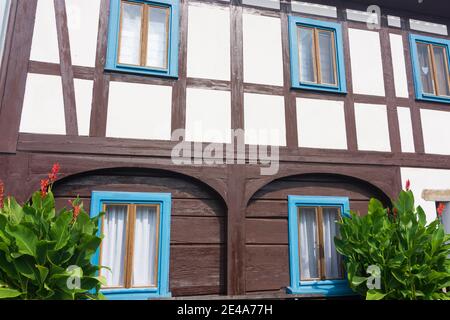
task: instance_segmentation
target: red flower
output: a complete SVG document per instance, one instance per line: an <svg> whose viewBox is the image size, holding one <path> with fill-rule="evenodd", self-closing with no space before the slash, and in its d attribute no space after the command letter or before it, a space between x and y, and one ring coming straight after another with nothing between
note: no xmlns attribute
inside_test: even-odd
<svg viewBox="0 0 450 320"><path fill-rule="evenodd" d="M73 208L73 221L75 221L80 213L81 209L81 206L78 204L74 204L75 201L70 201L69 199L69 202Z"/></svg>
<svg viewBox="0 0 450 320"><path fill-rule="evenodd" d="M0 209L3 208L4 202L3 203L4 199L4 184L2 180L0 180Z"/></svg>
<svg viewBox="0 0 450 320"><path fill-rule="evenodd" d="M41 180L40 185L41 197L43 198L47 195L48 191L48 188L50 184L50 180L48 179L43 179L45 180Z"/></svg>
<svg viewBox="0 0 450 320"><path fill-rule="evenodd" d="M398 213L398 209L396 208L393 209L394 218L396 218Z"/></svg>
<svg viewBox="0 0 450 320"><path fill-rule="evenodd" d="M60 167L59 163L55 163L52 168L50 173L49 173L48 177L51 183L55 182L57 178L57 174L59 173Z"/></svg>
<svg viewBox="0 0 450 320"><path fill-rule="evenodd" d="M446 207L444 203L440 202L442 203L439 203L437 210L438 215L439 219L442 215Z"/></svg>
<svg viewBox="0 0 450 320"><path fill-rule="evenodd" d="M405 187L406 191L409 191L410 189L410 182L409 178L406 182L406 186Z"/></svg>

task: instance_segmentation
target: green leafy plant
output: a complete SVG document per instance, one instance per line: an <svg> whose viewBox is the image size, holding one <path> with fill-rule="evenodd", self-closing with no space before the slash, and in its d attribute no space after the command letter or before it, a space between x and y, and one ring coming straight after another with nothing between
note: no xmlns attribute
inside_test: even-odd
<svg viewBox="0 0 450 320"><path fill-rule="evenodd" d="M391 299L450 299L450 293L444 289L450 286L450 235L445 234L443 226L438 219L427 225L425 213L421 207L415 207L413 194L409 189L408 181L406 191L401 191L398 200L393 203L393 210L383 207L382 203L375 199L371 199L366 216L361 217L352 212L350 217L345 217L338 223L340 227L340 237L335 238L335 244L338 252L344 256L346 269L350 286L353 290L370 300ZM367 282L373 280L367 272L369 266L375 266L379 273L370 275L380 279L380 288L368 289ZM443 209L441 205L438 212L442 214Z"/></svg>
<svg viewBox="0 0 450 320"><path fill-rule="evenodd" d="M55 202L51 187L56 178L60 166L56 163L47 179L41 180L41 190L34 193L31 200L21 207L13 197L8 197L3 202L3 185L0 186L0 299L98 299L102 297L98 290L103 282L102 278L96 276L99 267L91 264L91 258L95 253L101 242L101 238L97 236L99 217L91 219L84 209L79 197L72 202L72 208L68 209L64 208L57 215L55 211Z"/></svg>

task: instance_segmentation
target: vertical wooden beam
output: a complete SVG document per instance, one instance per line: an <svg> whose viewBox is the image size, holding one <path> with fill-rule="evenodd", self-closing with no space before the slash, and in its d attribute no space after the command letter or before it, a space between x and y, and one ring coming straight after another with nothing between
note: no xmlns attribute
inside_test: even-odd
<svg viewBox="0 0 450 320"><path fill-rule="evenodd" d="M381 47L385 92L386 96L387 112L389 133L390 139L391 151L394 153L401 153L401 142L400 133L397 110L394 77L391 49L390 37L387 25L382 27L380 34Z"/></svg>
<svg viewBox="0 0 450 320"><path fill-rule="evenodd" d="M231 128L235 130L238 129L244 129L244 97L243 74L243 28L242 7L239 1L232 0L230 7L231 21L230 25L231 47L230 53L231 57Z"/></svg>
<svg viewBox="0 0 450 320"><path fill-rule="evenodd" d="M246 282L245 255L246 251L245 234L245 205L244 201L245 189L245 166L234 164L228 166L227 189L227 203L228 207L227 218L227 295L244 295L246 291Z"/></svg>
<svg viewBox="0 0 450 320"><path fill-rule="evenodd" d="M109 87L109 75L104 73L104 68L106 59L108 31L110 0L101 0L97 44L94 76L93 93L93 97L91 110L90 127L90 136L95 137L106 137L106 131Z"/></svg>
<svg viewBox="0 0 450 320"><path fill-rule="evenodd" d="M7 71L2 106L0 112L0 152L9 153L15 153L17 143L26 84L28 65L30 55L34 25L35 16L37 4L37 0L27 0L25 1L17 1L17 12L14 27L11 48L11 54L7 64Z"/></svg>
<svg viewBox="0 0 450 320"><path fill-rule="evenodd" d="M180 0L180 25L178 67L178 79L172 87L172 109L171 128L172 132L178 129L185 129L186 117L186 98L187 76L187 48L188 26L188 0Z"/></svg>
<svg viewBox="0 0 450 320"><path fill-rule="evenodd" d="M286 138L287 147L293 149L298 148L299 144L298 140L296 102L296 95L291 90L290 50L289 47L288 14L290 11L291 0L287 0L281 3L281 31L282 39L283 73L284 90L285 108L285 116Z"/></svg>
<svg viewBox="0 0 450 320"><path fill-rule="evenodd" d="M74 83L74 79L71 58L69 34L65 0L54 0L55 14L57 31L57 35L59 47L60 65L62 84L64 107L65 116L66 134L69 135L78 135L78 130Z"/></svg>
<svg viewBox="0 0 450 320"><path fill-rule="evenodd" d="M227 181L227 203L228 207L227 224L227 295L241 295L245 294L245 283L246 279L245 268L245 207L244 203L245 185L245 166L232 164L228 166L227 170L228 174ZM244 99L243 76L243 42L242 7L239 0L230 0L230 15L231 19L230 28L231 48L230 52L231 66L231 129L235 130L240 129L244 129Z"/></svg>
<svg viewBox="0 0 450 320"><path fill-rule="evenodd" d="M346 126L347 146L349 151L357 151L357 138L356 125L354 103L353 82L352 78L351 65L349 42L348 23L346 20L346 12L345 14L346 7L342 1L338 1L338 19L342 22L343 39L344 55L346 74L347 89L347 93L344 101L344 109Z"/></svg>

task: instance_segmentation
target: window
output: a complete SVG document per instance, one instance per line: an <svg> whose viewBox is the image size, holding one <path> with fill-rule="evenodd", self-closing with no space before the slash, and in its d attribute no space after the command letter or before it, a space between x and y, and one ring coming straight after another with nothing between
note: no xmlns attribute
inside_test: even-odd
<svg viewBox="0 0 450 320"><path fill-rule="evenodd" d="M178 30L179 26L178 5L179 0L138 1L132 0L112 0L110 10L110 20L106 69L109 70L170 77L177 77L178 71Z"/></svg>
<svg viewBox="0 0 450 320"><path fill-rule="evenodd" d="M436 204L437 212L441 211L440 219L444 227L445 232L448 234L450 234L450 202L436 202ZM439 207L442 206L442 208Z"/></svg>
<svg viewBox="0 0 450 320"><path fill-rule="evenodd" d="M444 39L432 38L423 36L411 35L410 40L416 94L416 98L420 100L425 100L437 102L445 102L450 103L450 78L449 57L450 41Z"/></svg>
<svg viewBox="0 0 450 320"><path fill-rule="evenodd" d="M105 235L98 253L95 256L95 264L112 269L101 269L100 274L106 278L106 286L102 287L102 293L110 299L146 299L153 297L170 296L168 289L168 281L170 216L171 198L170 194L137 193L119 192L97 192L92 193L91 215L95 216L102 212L106 212L100 222L100 232Z"/></svg>
<svg viewBox="0 0 450 320"><path fill-rule="evenodd" d="M298 294L322 294L328 296L353 294L348 286L343 267L342 258L335 250L334 239L339 233L337 222L342 215L349 215L349 198L288 196L289 212L289 240L290 262L290 274L291 282L287 292Z"/></svg>
<svg viewBox="0 0 450 320"><path fill-rule="evenodd" d="M291 65L291 79L293 88L327 91L342 93L346 93L345 68L343 55L342 32L339 24L289 16L290 51Z"/></svg>
<svg viewBox="0 0 450 320"><path fill-rule="evenodd" d="M9 18L10 4L11 4L10 0L2 0L4 1L0 1L0 66L1 66L3 58L3 54L7 29L8 22Z"/></svg>

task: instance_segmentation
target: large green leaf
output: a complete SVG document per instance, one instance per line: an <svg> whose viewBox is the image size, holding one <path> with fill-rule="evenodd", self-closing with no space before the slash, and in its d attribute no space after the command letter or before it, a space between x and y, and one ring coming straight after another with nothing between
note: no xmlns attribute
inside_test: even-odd
<svg viewBox="0 0 450 320"><path fill-rule="evenodd" d="M0 299L7 299L19 297L22 293L20 291L8 288L0 288Z"/></svg>
<svg viewBox="0 0 450 320"><path fill-rule="evenodd" d="M72 219L72 214L69 212L64 212L63 214L59 215L55 222L51 226L50 230L50 234L52 238L56 243L54 249L58 250L64 247L67 243L70 238L69 228L69 224Z"/></svg>
<svg viewBox="0 0 450 320"><path fill-rule="evenodd" d="M6 232L14 238L17 245L20 253L32 256L36 256L36 247L38 240L37 236L27 227L23 225L9 226L9 224L6 228Z"/></svg>
<svg viewBox="0 0 450 320"><path fill-rule="evenodd" d="M374 290L372 289L367 291L366 299L369 300L382 300L385 296L386 298L387 294L382 292L378 290Z"/></svg>

